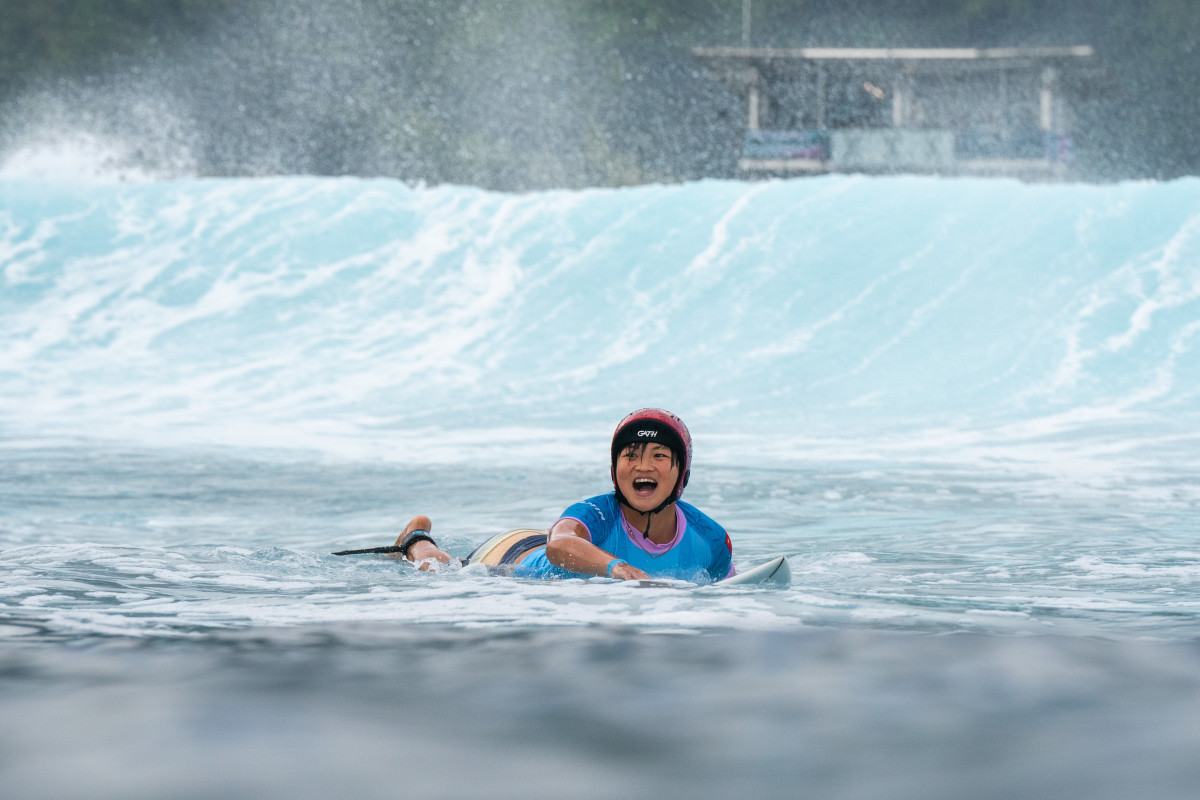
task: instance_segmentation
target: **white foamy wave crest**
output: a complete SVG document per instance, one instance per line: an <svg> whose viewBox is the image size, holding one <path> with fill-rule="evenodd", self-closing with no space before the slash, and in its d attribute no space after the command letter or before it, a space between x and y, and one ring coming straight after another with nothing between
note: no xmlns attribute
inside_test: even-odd
<svg viewBox="0 0 1200 800"><path fill-rule="evenodd" d="M753 436L735 450L786 460L818 448L839 459L913 458L992 464L1043 462L1047 474L1096 475L1105 486L1124 479L1143 445L1174 457L1191 449L1198 398L1200 181L1104 186L1028 186L1009 181L830 177L756 184L721 182L512 196L456 187L416 188L391 180L296 178L164 181L99 187L66 177L117 175L131 154L101 139L83 139L66 148L27 151L0 174L7 202L0 210L0 423L14 427L141 439L297 447L445 462L487 446L503 455L605 427L633 407L651 404L673 408L709 435ZM40 171L65 182L13 180Z"/></svg>
<svg viewBox="0 0 1200 800"><path fill-rule="evenodd" d="M88 133L74 133L53 136L17 147L5 156L0 166L0 179L34 181L63 184L93 184L147 182L164 177L161 170L154 170L140 164L135 149L121 142Z"/></svg>

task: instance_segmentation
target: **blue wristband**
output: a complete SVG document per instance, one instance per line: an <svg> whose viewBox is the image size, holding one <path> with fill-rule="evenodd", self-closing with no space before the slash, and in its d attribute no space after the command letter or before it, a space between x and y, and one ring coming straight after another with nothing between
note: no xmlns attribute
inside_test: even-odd
<svg viewBox="0 0 1200 800"><path fill-rule="evenodd" d="M627 564L627 562L619 558L615 558L607 564L607 577L612 577L613 568L619 564Z"/></svg>

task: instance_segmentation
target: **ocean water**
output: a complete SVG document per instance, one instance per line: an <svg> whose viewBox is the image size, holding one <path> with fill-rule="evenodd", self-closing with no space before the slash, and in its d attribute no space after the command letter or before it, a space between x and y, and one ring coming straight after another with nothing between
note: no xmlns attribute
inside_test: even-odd
<svg viewBox="0 0 1200 800"><path fill-rule="evenodd" d="M1005 180L837 177L753 183L723 182L519 195L358 179L115 180L89 170L37 175L14 162L0 170L0 790L5 798L812 796L826 798L1193 797L1200 777L1200 355L1200 181L1032 186ZM439 543L460 554L500 529L548 526L568 503L609 489L606 444L617 419L642 405L668 406L690 423L697 449L688 499L729 527L740 567L785 553L795 578L790 588L646 587L602 581L526 582L453 567L429 575L382 557L332 557L331 550L389 544L412 514L430 514Z"/></svg>

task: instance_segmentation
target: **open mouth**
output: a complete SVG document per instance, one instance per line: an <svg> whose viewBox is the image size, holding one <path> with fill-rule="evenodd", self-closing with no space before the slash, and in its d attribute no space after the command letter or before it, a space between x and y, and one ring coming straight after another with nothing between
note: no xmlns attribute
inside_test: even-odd
<svg viewBox="0 0 1200 800"><path fill-rule="evenodd" d="M647 497L653 495L658 486L658 481L648 478L638 478L633 480L633 488L636 495Z"/></svg>

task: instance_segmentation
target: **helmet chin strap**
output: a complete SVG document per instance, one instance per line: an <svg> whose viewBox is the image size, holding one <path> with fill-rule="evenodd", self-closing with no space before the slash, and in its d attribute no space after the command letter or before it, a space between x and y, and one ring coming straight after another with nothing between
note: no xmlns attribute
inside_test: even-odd
<svg viewBox="0 0 1200 800"><path fill-rule="evenodd" d="M687 482L687 472L682 477L678 477L672 494L655 508L646 512L647 520L645 529L642 533L644 539L649 539L649 531L653 515L662 511L677 500ZM619 502L637 513L642 513L632 505L624 495L616 481L615 468L615 454L613 477L615 494ZM673 454L673 460L677 457Z"/></svg>
<svg viewBox="0 0 1200 800"><path fill-rule="evenodd" d="M676 498L669 497L652 510L645 512L647 516L647 520L645 529L642 533L644 539L648 539L652 516L660 512L673 503L674 503ZM629 503L622 493L618 491L618 500L635 512L641 513Z"/></svg>

